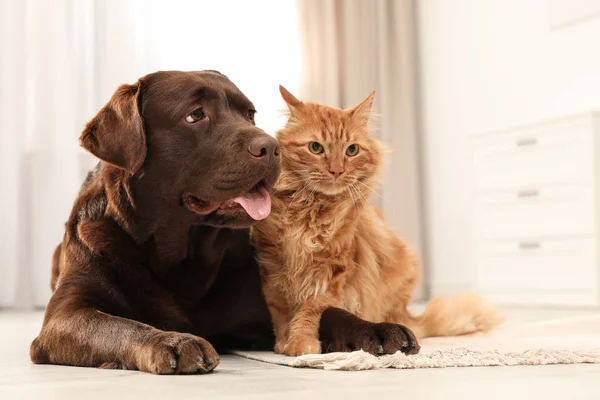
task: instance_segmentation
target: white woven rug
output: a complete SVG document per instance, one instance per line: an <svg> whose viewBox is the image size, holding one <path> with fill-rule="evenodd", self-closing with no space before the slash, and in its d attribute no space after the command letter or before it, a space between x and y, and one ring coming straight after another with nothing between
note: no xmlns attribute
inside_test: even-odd
<svg viewBox="0 0 600 400"><path fill-rule="evenodd" d="M528 324L499 327L492 332L458 337L428 338L421 341L421 351L418 355L407 356L399 352L395 354L377 357L362 351L347 353L335 353L289 357L275 354L271 352L249 351L232 351L236 355L259 361L293 367L302 367L332 370L363 370L385 368L396 368L400 369L481 366L501 366L594 363L600 363L600 314L590 316L562 319Z"/></svg>

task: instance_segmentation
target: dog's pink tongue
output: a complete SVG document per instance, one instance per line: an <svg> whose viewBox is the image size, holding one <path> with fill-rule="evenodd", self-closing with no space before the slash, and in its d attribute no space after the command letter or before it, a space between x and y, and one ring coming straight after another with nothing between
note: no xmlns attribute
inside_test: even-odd
<svg viewBox="0 0 600 400"><path fill-rule="evenodd" d="M260 186L259 190L251 193L246 193L243 195L232 199L232 201L241 205L250 216L255 220L261 220L265 218L270 214L271 208L271 201L270 196L266 189Z"/></svg>

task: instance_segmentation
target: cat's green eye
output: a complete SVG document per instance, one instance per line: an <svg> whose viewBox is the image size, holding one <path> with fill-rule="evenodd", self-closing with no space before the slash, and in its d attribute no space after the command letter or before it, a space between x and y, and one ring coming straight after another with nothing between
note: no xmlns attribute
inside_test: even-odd
<svg viewBox="0 0 600 400"><path fill-rule="evenodd" d="M314 154L320 154L324 152L324 148L323 147L320 143L316 142L310 142L309 145L309 150Z"/></svg>
<svg viewBox="0 0 600 400"><path fill-rule="evenodd" d="M346 153L349 156L354 156L358 154L359 150L359 146L356 144L352 144L347 148Z"/></svg>

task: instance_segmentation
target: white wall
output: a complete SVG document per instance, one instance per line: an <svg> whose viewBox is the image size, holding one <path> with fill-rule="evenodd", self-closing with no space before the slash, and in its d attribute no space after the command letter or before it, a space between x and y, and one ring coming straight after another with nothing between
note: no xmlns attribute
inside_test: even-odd
<svg viewBox="0 0 600 400"><path fill-rule="evenodd" d="M472 191L472 135L585 111L600 107L600 17L590 17L556 28L551 28L547 0L419 0L422 103L428 224L429 282L433 294L453 292L470 288L474 278ZM568 7L567 0L555 0L549 2L562 3L561 7Z"/></svg>
<svg viewBox="0 0 600 400"><path fill-rule="evenodd" d="M279 94L278 85L282 84L294 92L298 88L300 69L300 49L295 0L220 0L179 0L170 2L162 0L130 0L124 5L122 0L104 0L96 3L99 18L97 31L99 48L97 79L98 108L107 101L119 84L134 81L141 76L157 70L194 70L211 69L218 70L228 76L254 103L258 111L256 118L258 126L271 134L282 127L286 120L281 111L288 110Z"/></svg>

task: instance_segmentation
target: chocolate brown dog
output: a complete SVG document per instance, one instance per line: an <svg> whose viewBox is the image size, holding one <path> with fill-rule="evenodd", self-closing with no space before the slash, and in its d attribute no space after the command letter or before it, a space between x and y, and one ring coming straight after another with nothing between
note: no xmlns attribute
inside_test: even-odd
<svg viewBox="0 0 600 400"><path fill-rule="evenodd" d="M246 228L271 212L269 192L279 174L279 144L254 125L254 105L226 77L215 71L191 72L172 72L148 74L133 85L122 85L103 109L87 125L80 138L81 145L101 160L84 182L67 224L63 241L54 254L52 279L53 295L48 305L41 333L32 343L30 351L32 362L108 368L123 368L160 373L201 373L213 370L219 363L218 354L206 338L217 346L272 348L273 337L269 314L262 298L258 270ZM321 335L325 348L331 351L361 348L376 353L381 351L381 343L398 334L394 325L369 323L338 309L327 309L321 319Z"/></svg>

